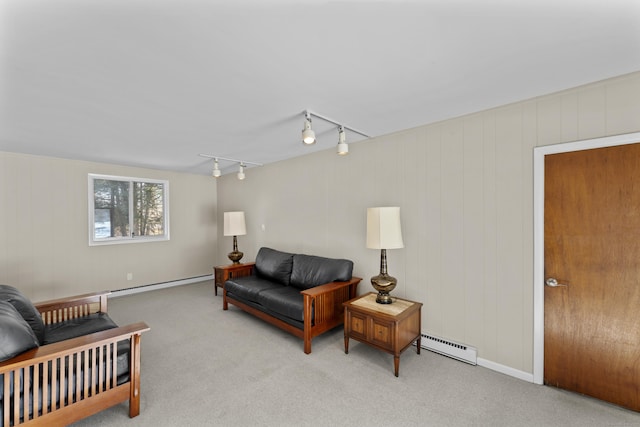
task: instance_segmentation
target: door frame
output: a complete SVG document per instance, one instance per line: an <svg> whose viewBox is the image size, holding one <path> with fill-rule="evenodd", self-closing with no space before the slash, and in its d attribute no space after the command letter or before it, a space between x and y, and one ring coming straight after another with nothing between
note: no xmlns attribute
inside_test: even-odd
<svg viewBox="0 0 640 427"><path fill-rule="evenodd" d="M534 311L533 376L533 382L537 384L543 384L544 374L544 199L545 191L544 184L545 170L544 166L546 155L590 149L623 145L640 142L640 132L570 142L538 147L534 147L534 198L533 202L534 214L534 269L533 273L534 287Z"/></svg>

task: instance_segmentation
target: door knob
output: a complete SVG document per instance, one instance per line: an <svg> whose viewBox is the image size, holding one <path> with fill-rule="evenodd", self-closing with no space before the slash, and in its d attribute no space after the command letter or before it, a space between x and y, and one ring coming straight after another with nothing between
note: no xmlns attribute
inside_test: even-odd
<svg viewBox="0 0 640 427"><path fill-rule="evenodd" d="M549 277L551 278L546 279L545 284L546 286L553 287L565 287L568 285L558 283L557 279L553 278Z"/></svg>

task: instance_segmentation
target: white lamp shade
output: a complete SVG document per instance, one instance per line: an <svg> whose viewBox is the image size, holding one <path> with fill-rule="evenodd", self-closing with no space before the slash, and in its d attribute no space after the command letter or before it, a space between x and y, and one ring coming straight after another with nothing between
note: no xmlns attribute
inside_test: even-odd
<svg viewBox="0 0 640 427"><path fill-rule="evenodd" d="M234 212L224 212L224 236L233 236L246 235L246 231L245 218L244 212L240 211L236 211Z"/></svg>
<svg viewBox="0 0 640 427"><path fill-rule="evenodd" d="M367 209L367 232L366 247L373 249L395 249L404 247L403 243L400 218L400 207L375 207Z"/></svg>

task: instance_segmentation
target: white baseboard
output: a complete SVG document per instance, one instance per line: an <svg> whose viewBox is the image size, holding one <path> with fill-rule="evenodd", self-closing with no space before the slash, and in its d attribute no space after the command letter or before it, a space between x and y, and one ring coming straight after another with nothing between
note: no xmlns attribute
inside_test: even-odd
<svg viewBox="0 0 640 427"><path fill-rule="evenodd" d="M533 374L522 371L503 365L481 358L477 358L477 365L502 373L525 381L533 383Z"/></svg>
<svg viewBox="0 0 640 427"><path fill-rule="evenodd" d="M185 285L209 280L213 280L214 277L212 273L211 275L207 275L161 283L147 285L143 285L131 288L113 291L111 293L109 296L111 298L124 296L129 295L177 286Z"/></svg>

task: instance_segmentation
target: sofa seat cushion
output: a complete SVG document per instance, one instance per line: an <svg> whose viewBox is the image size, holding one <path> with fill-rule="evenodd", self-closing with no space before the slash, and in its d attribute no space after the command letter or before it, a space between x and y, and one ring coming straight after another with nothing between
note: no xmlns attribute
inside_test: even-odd
<svg viewBox="0 0 640 427"><path fill-rule="evenodd" d="M45 331L44 344L49 344L98 332L118 327L106 313L95 313L89 315L53 324L45 325Z"/></svg>
<svg viewBox="0 0 640 427"><path fill-rule="evenodd" d="M261 292L259 296L261 305L274 312L295 320L302 322L304 320L303 297L299 289L288 286L286 287L272 289Z"/></svg>
<svg viewBox="0 0 640 427"><path fill-rule="evenodd" d="M353 262L345 259L336 259L300 254L296 254L293 258L293 266L290 284L295 287L301 290L308 289L319 285L337 281L346 281L350 280L352 276Z"/></svg>
<svg viewBox="0 0 640 427"><path fill-rule="evenodd" d="M15 307L11 303L4 301L0 301L0 361L5 361L33 348L38 347L39 342L32 329Z"/></svg>
<svg viewBox="0 0 640 427"><path fill-rule="evenodd" d="M17 288L7 285L0 285L0 301L6 301L12 304L30 326L38 339L40 344L42 344L44 339L44 331L45 327L41 315L30 300L20 292Z"/></svg>
<svg viewBox="0 0 640 427"><path fill-rule="evenodd" d="M265 278L272 281L280 283L284 285L289 285L293 262L293 254L280 251L265 247L261 247L257 255L255 263L255 268L258 276Z"/></svg>
<svg viewBox="0 0 640 427"><path fill-rule="evenodd" d="M254 276L247 276L227 280L224 285L226 292L235 296L241 299L253 302L260 303L260 294L267 290L282 288L284 285L270 281L260 277Z"/></svg>

